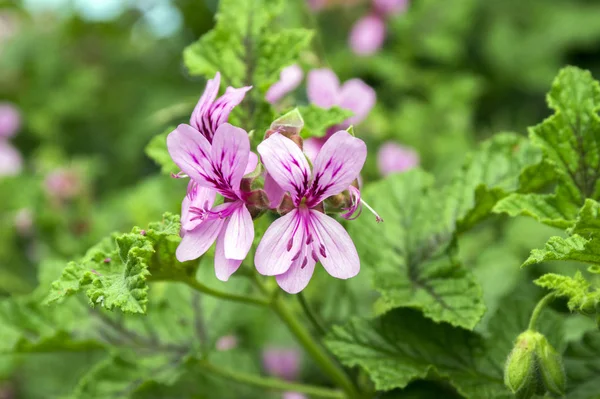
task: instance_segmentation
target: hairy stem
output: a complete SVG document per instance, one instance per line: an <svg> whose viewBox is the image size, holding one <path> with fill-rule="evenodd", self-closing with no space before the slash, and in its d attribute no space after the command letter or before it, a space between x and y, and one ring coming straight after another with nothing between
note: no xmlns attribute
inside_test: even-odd
<svg viewBox="0 0 600 399"><path fill-rule="evenodd" d="M260 306L269 306L269 301L258 297L248 296L233 294L213 289L201 283L194 278L190 278L182 281L192 288L200 292L216 297L226 300L250 304Z"/></svg>
<svg viewBox="0 0 600 399"><path fill-rule="evenodd" d="M345 398L344 392L340 391L303 384L289 382L275 378L262 377L257 375L242 373L236 371L225 369L205 361L201 361L200 366L203 370L226 379L238 382L244 384L262 388L269 389L302 393L309 395L316 398L328 398L341 399Z"/></svg>
<svg viewBox="0 0 600 399"><path fill-rule="evenodd" d="M540 300L534 309L531 316L529 323L528 329L532 331L536 331L536 327L537 321L542 311L555 297L555 293L549 293Z"/></svg>

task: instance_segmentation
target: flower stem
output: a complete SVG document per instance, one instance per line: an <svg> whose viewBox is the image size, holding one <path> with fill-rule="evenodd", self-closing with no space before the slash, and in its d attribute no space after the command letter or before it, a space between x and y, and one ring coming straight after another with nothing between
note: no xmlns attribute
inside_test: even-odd
<svg viewBox="0 0 600 399"><path fill-rule="evenodd" d="M302 292L297 294L298 299L303 310L308 319L311 323L319 335L325 335L326 329L322 325L317 316L310 307L307 301Z"/></svg>
<svg viewBox="0 0 600 399"><path fill-rule="evenodd" d="M555 293L553 292L543 297L538 303L534 309L531 316L529 323L528 330L536 331L536 324L539 317L542 311L555 297Z"/></svg>
<svg viewBox="0 0 600 399"><path fill-rule="evenodd" d="M194 278L189 278L182 281L192 288L200 292L216 297L226 300L250 304L260 306L269 306L269 302L265 299L260 298L256 297L233 294L213 289L201 283Z"/></svg>
<svg viewBox="0 0 600 399"><path fill-rule="evenodd" d="M289 382L275 378L263 377L251 374L243 373L231 370L225 369L205 361L200 361L200 367L208 372L222 377L226 379L238 382L244 384L262 388L284 391L303 393L316 398L322 398L345 399L344 393L340 391L309 385Z"/></svg>

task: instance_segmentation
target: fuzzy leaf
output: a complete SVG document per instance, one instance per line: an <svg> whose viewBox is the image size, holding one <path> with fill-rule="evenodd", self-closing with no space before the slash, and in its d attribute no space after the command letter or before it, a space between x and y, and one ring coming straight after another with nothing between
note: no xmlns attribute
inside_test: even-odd
<svg viewBox="0 0 600 399"><path fill-rule="evenodd" d="M70 263L64 270L60 279L53 283L51 291L46 299L47 303L60 302L66 297L84 290L93 307L98 303L110 310L118 308L127 313L145 313L146 309L148 285L145 280L177 280L194 274L196 267L195 262L178 263L173 255L179 242L179 216L165 214L162 222L150 224L147 230L135 228L129 233L120 235L116 234L90 249L84 258L79 261Z"/></svg>
<svg viewBox="0 0 600 399"><path fill-rule="evenodd" d="M163 174L170 175L179 171L179 168L176 166L168 152L166 141L167 135L175 129L171 127L164 132L152 138L146 147L145 150L146 155L156 163L160 167Z"/></svg>
<svg viewBox="0 0 600 399"><path fill-rule="evenodd" d="M579 342L574 342L569 345L563 356L564 363L568 381L566 397L570 399L600 399L600 334L596 331L586 333Z"/></svg>
<svg viewBox="0 0 600 399"><path fill-rule="evenodd" d="M503 381L503 365L512 347L514 338L527 327L528 316L535 303L529 299L514 294L504 299L504 304L490 321L489 335L483 336L443 323L437 324L423 317L413 310L397 309L375 320L354 319L343 327L335 327L326 338L327 347L347 366L360 366L370 377L378 390L388 390L402 388L415 379L423 379L433 374L445 379L464 397L476 399L483 398L493 399L513 397L505 387ZM559 346L561 342L561 328L556 316L547 311L540 331L547 333L553 345Z"/></svg>
<svg viewBox="0 0 600 399"><path fill-rule="evenodd" d="M301 132L302 138L317 137L323 137L327 133L327 129L343 122L353 115L352 111L346 110L336 106L326 109L325 109L312 104L306 106L298 107L304 121L304 127Z"/></svg>
<svg viewBox="0 0 600 399"><path fill-rule="evenodd" d="M544 249L533 249L528 259L523 263L522 267L547 261L559 260L560 261L577 261L585 263L600 265L600 242L593 240L588 240L578 235L574 235L568 238L556 237L551 237L545 245Z"/></svg>
<svg viewBox="0 0 600 399"><path fill-rule="evenodd" d="M535 283L539 286L554 291L557 295L568 299L568 306L571 311L577 311L586 314L594 314L600 310L600 291L591 287L591 285L578 270L573 278L552 273L546 274L536 280Z"/></svg>

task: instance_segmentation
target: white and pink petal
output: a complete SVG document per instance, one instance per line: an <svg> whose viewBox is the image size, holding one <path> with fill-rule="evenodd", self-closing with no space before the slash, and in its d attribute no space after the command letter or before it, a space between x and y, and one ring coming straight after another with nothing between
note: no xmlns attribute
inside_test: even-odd
<svg viewBox="0 0 600 399"><path fill-rule="evenodd" d="M247 255L252 245L254 237L254 227L252 217L246 206L240 201L232 203L235 208L230 216L225 229L224 242L224 250L225 256L229 259L243 260Z"/></svg>
<svg viewBox="0 0 600 399"><path fill-rule="evenodd" d="M293 259L303 244L303 240L302 235L296 235L302 221L296 208L292 211L273 222L266 231L256 250L255 259L255 265L258 272L264 275L279 275L285 273L290 267Z"/></svg>
<svg viewBox="0 0 600 399"><path fill-rule="evenodd" d="M214 263L216 277L222 281L227 281L230 277L240 266L243 260L232 259L228 259L225 255L225 229L222 229L219 235L216 240L215 259L215 265Z"/></svg>
<svg viewBox="0 0 600 399"><path fill-rule="evenodd" d="M223 226L224 220L220 218L210 220L206 220L200 224L194 229L186 232L176 251L176 259L182 262L196 259L204 254L211 246L215 241Z"/></svg>

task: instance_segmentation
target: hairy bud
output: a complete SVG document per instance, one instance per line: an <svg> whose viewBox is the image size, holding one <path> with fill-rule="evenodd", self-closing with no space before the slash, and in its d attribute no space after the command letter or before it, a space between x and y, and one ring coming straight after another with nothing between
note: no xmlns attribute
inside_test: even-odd
<svg viewBox="0 0 600 399"><path fill-rule="evenodd" d="M504 383L517 398L522 399L529 399L536 393L538 382L536 367L535 351L537 344L537 339L536 335L542 335L536 332L526 331L517 337L514 347L509 356L505 366L504 379Z"/></svg>
<svg viewBox="0 0 600 399"><path fill-rule="evenodd" d="M537 343L536 353L539 369L539 373L546 391L555 396L562 397L565 395L566 383L566 377L563 366L561 357L542 334Z"/></svg>

